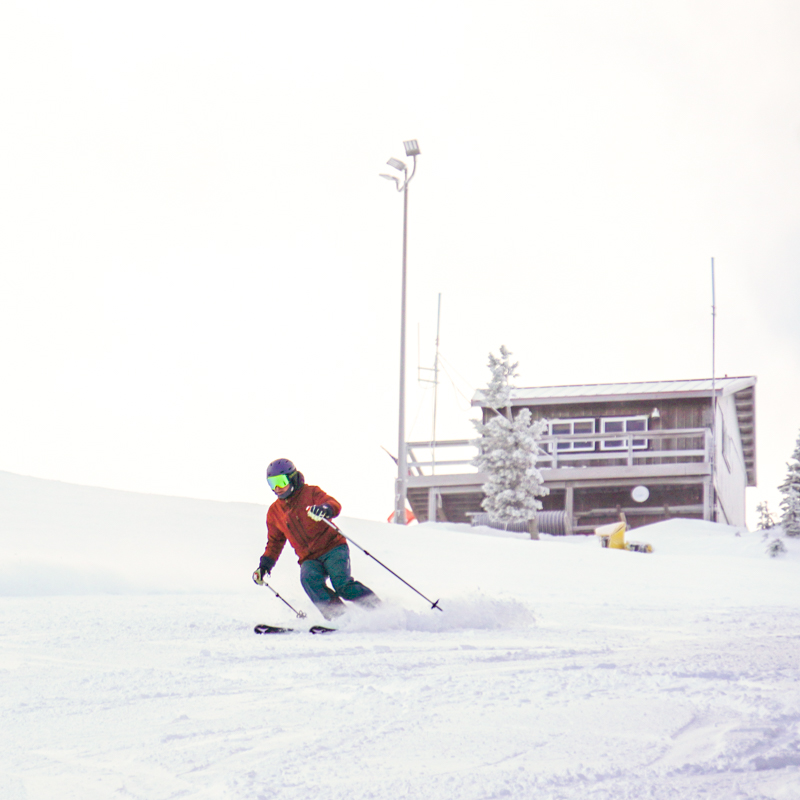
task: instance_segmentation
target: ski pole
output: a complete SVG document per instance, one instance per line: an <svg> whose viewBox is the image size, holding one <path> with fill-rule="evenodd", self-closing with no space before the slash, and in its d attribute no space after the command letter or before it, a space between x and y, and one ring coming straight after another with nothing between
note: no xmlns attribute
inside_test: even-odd
<svg viewBox="0 0 800 800"><path fill-rule="evenodd" d="M262 579L259 585L262 585L268 588L277 598L283 602L295 613L298 618L304 618L307 616L305 612L297 610L266 582ZM258 570L253 575L253 580L258 584L259 582L255 580Z"/></svg>
<svg viewBox="0 0 800 800"><path fill-rule="evenodd" d="M343 532L337 525L327 518L323 518L324 522L369 557L376 561L380 565L419 595L429 603L431 604L431 609L443 610L438 606L439 600L433 602L409 583L361 546Z"/></svg>

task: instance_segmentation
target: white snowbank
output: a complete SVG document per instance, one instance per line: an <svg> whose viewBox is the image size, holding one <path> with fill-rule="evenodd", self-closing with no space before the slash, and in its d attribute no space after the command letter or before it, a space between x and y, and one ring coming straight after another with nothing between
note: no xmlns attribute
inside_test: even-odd
<svg viewBox="0 0 800 800"><path fill-rule="evenodd" d="M796 579L800 542L785 538L788 552L778 559L768 557L763 534L701 521L673 520L629 531L628 538L653 544L653 554L604 550L593 536L557 537L544 535L534 543L526 535L455 524L423 524L405 528L343 517L339 524L355 544L351 545L354 574L392 603L425 610L425 603L357 548L364 548L432 600L465 599L464 591L489 593L494 599L510 594L515 602L556 595L607 602L650 604L654 585L670 592L673 603L716 605L759 604L800 600ZM0 549L0 596L250 592L250 576L266 541L265 506L144 495L40 480L0 472L0 517L4 521ZM279 592L302 603L296 558L288 544L270 582Z"/></svg>
<svg viewBox="0 0 800 800"><path fill-rule="evenodd" d="M385 600L374 613L352 608L330 636L309 636L304 629L322 620L301 592L296 559L288 548L269 581L284 598L310 615L300 621L275 597L249 580L265 541L264 507L149 496L72 486L0 473L0 797L16 800L107 800L112 797L277 800L392 800L405 799L673 800L677 798L796 800L800 793L800 543L787 539L788 554L770 559L762 534L677 519L629 532L629 538L652 543L654 554L606 550L592 537L530 539L462 526L422 525L405 528L346 518L339 521L347 534L443 608L441 613L353 546L353 572ZM261 622L290 625L294 634L255 637L251 628Z"/></svg>
<svg viewBox="0 0 800 800"><path fill-rule="evenodd" d="M266 508L251 504L227 503L148 495L59 483L0 472L0 518L3 527L0 543L0 595L21 594L29 595L162 592L220 592L241 590L242 578L251 575L266 538L264 523Z"/></svg>

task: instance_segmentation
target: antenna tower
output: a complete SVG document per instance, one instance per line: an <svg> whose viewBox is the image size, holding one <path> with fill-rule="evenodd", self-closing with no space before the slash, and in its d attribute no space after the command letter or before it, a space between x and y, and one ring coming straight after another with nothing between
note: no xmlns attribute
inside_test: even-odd
<svg viewBox="0 0 800 800"><path fill-rule="evenodd" d="M715 339L716 317L715 286L715 276L714 259L712 256L711 261L712 305L712 427L711 470L712 512L713 521L716 521L716 484L717 412L716 378L715 357Z"/></svg>
<svg viewBox="0 0 800 800"><path fill-rule="evenodd" d="M432 474L435 474L436 436L437 410L438 398L438 370L440 335L441 305L441 300L442 296L439 292L437 311L436 348L434 366L430 368L418 366L419 375L418 380L422 382L434 383L434 399L431 450ZM421 374L423 370L433 373L433 379L427 378L423 378Z"/></svg>

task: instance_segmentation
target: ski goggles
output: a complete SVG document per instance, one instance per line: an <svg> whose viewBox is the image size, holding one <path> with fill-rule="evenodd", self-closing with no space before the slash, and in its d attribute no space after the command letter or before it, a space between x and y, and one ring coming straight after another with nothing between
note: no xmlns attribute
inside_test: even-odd
<svg viewBox="0 0 800 800"><path fill-rule="evenodd" d="M289 476L282 474L274 476L270 476L267 478L270 488L274 491L287 488L290 484Z"/></svg>

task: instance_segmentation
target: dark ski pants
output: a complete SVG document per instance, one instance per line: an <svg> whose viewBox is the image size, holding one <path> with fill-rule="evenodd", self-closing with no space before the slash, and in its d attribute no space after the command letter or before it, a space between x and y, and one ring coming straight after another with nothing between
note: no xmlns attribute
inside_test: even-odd
<svg viewBox="0 0 800 800"><path fill-rule="evenodd" d="M377 604L377 598L369 588L352 578L351 573L349 548L346 544L336 547L318 559L302 562L300 580L305 592L326 618L330 618L343 610L340 598L351 601L360 601L367 605ZM333 590L327 585L326 578L330 578Z"/></svg>

